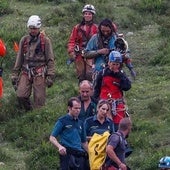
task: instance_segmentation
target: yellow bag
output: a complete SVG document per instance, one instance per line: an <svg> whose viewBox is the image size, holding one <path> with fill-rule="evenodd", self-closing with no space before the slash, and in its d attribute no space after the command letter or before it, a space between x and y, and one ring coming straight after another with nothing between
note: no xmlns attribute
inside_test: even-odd
<svg viewBox="0 0 170 170"><path fill-rule="evenodd" d="M108 138L110 135L111 134L107 131L105 132L104 133L100 135L101 134L94 133L94 134L91 139L88 145L89 157L90 169L93 170L100 170L105 161L106 157L106 147L108 139Z"/></svg>

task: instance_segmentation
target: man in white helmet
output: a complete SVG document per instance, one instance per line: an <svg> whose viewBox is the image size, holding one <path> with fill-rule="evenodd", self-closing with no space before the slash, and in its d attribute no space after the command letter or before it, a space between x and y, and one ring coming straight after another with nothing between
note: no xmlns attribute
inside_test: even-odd
<svg viewBox="0 0 170 170"><path fill-rule="evenodd" d="M32 15L28 20L27 25L29 33L29 34L22 37L19 44L19 50L17 54L16 61L14 67L12 71L12 78L11 76L13 86L14 86L16 91L19 104L20 107L25 109L27 111L31 110L34 108L39 108L45 105L46 87L51 87L53 84L54 79L55 75L54 56L51 42L49 38L43 33L40 32L41 25L41 21L40 17L36 15ZM33 88L33 97L34 101L33 106L30 101L30 98L32 91Z"/></svg>
<svg viewBox="0 0 170 170"><path fill-rule="evenodd" d="M84 59L83 55L83 51L85 48L87 43L92 36L93 35L97 33L98 27L94 22L94 16L96 13L96 11L93 5L89 4L88 4L84 6L82 10L83 17L82 22L73 27L72 32L69 38L69 40L67 45L67 49L69 56L69 60L67 61L74 61L75 64L77 77L79 81L80 82L85 79L92 80L92 68L93 60L91 59Z"/></svg>

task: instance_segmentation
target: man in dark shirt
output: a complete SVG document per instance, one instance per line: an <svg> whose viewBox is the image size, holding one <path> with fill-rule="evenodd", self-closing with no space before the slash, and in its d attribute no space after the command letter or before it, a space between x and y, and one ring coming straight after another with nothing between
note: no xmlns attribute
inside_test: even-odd
<svg viewBox="0 0 170 170"><path fill-rule="evenodd" d="M88 170L85 166L86 160L86 154L87 148L86 135L82 121L78 119L78 116L80 111L81 105L80 101L77 97L73 97L69 99L68 104L68 111L67 115L63 116L57 120L57 121L50 136L50 142L58 149L60 156L60 166L61 170L66 170L70 169L79 170ZM60 141L58 141L58 136L60 137Z"/></svg>
<svg viewBox="0 0 170 170"><path fill-rule="evenodd" d="M80 94L78 98L80 99L81 103L81 108L79 116L79 119L83 121L87 118L91 116L94 116L96 113L97 100L92 97L93 93L93 86L91 82L87 80L82 80L84 81L80 82L79 87L79 94Z"/></svg>
<svg viewBox="0 0 170 170"><path fill-rule="evenodd" d="M127 143L125 138L129 135L130 131L131 131L132 123L129 117L127 117L120 120L119 128L117 132L113 133L109 139L106 149L107 154L109 159L106 162L107 170L120 170L118 169L124 170L128 170L128 168L125 162L125 155L126 147Z"/></svg>

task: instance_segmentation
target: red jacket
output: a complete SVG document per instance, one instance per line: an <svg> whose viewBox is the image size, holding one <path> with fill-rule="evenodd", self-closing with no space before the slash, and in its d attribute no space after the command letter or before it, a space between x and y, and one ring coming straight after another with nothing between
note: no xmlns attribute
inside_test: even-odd
<svg viewBox="0 0 170 170"><path fill-rule="evenodd" d="M98 30L98 26L97 25L93 23L94 24L88 25L82 25L78 24L75 26L74 26L71 34L67 45L67 49L68 53L74 52L76 44L77 46L78 44L79 49L82 50L85 48L87 43L92 36L92 35L96 34Z"/></svg>

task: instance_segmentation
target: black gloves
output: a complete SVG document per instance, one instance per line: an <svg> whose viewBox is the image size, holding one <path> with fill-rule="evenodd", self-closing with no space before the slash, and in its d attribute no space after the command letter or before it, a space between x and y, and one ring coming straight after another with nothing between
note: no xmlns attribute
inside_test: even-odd
<svg viewBox="0 0 170 170"><path fill-rule="evenodd" d="M54 82L54 76L53 75L49 75L47 76L46 77L46 84L48 88L52 87L52 86Z"/></svg>
<svg viewBox="0 0 170 170"><path fill-rule="evenodd" d="M11 79L14 90L16 91L18 86L18 77L12 77Z"/></svg>

